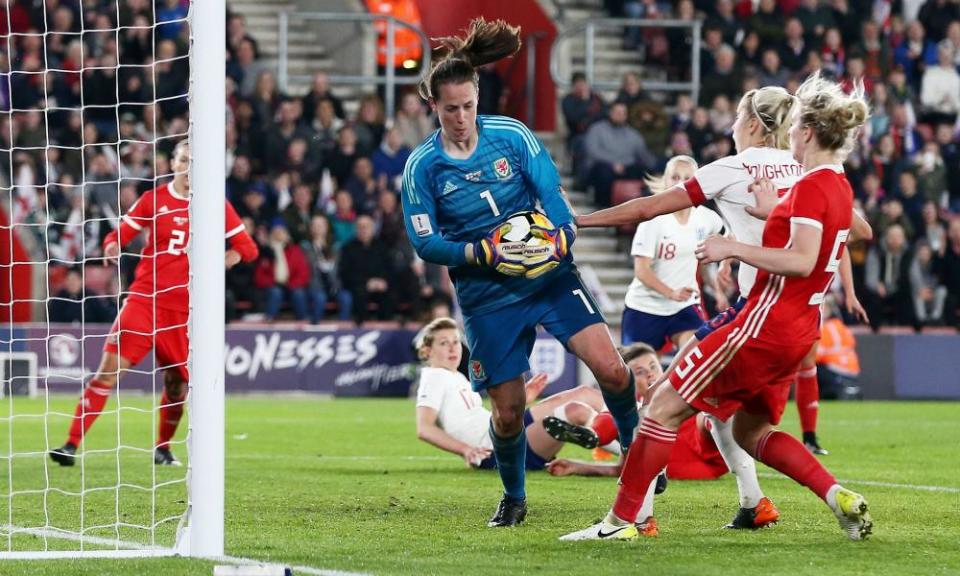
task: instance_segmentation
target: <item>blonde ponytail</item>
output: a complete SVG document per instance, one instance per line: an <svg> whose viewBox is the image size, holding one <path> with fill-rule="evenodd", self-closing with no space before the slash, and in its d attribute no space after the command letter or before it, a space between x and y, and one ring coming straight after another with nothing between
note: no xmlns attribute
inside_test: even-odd
<svg viewBox="0 0 960 576"><path fill-rule="evenodd" d="M687 163L692 166L694 171L699 167L695 159L686 155L679 155L671 158L667 163L664 169L664 173L660 176L647 175L643 178L651 193L656 194L666 191L668 187L666 183L667 175L675 168L677 164L683 163Z"/></svg>
<svg viewBox="0 0 960 576"><path fill-rule="evenodd" d="M740 106L744 108L759 121L764 130L764 135L769 146L784 150L789 149L789 132L791 121L791 117L796 100L784 88L776 86L770 86L748 91L742 98Z"/></svg>

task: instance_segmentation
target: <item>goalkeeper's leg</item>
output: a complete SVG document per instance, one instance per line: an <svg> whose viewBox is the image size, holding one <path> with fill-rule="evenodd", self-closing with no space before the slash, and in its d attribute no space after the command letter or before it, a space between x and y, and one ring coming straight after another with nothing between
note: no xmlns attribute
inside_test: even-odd
<svg viewBox="0 0 960 576"><path fill-rule="evenodd" d="M504 489L503 497L495 514L488 523L488 527L506 527L520 524L526 515L525 470L527 440L523 417L525 397L522 377L518 377L485 389L491 400L492 412L490 426L490 435L499 473Z"/></svg>
<svg viewBox="0 0 960 576"><path fill-rule="evenodd" d="M624 450L628 449L639 421L636 403L636 387L634 375L627 367L615 347L606 324L599 322L580 330L568 340L568 348L585 363L595 376L600 386L604 401L617 426L620 443Z"/></svg>

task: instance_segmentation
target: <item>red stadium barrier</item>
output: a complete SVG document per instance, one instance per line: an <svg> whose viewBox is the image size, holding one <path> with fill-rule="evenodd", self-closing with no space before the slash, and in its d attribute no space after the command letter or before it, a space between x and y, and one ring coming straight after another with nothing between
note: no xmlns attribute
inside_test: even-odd
<svg viewBox="0 0 960 576"><path fill-rule="evenodd" d="M25 301L32 298L32 287L31 272L30 257L14 233L5 210L0 206L0 321L8 322L12 320L16 322L26 322L31 320L31 302ZM18 302L11 304L15 298Z"/></svg>

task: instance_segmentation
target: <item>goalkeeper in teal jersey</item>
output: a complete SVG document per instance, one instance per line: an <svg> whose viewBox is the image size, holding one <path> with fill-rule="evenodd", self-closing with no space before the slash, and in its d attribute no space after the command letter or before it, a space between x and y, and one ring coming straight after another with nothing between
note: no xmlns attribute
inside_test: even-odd
<svg viewBox="0 0 960 576"><path fill-rule="evenodd" d="M477 116L478 80L475 68L519 51L519 30L499 21L487 24L482 18L472 21L466 38L446 37L434 52L434 66L421 86L421 95L428 100L440 120L441 129L427 138L408 158L403 177L402 201L409 238L421 259L448 266L463 313L467 342L470 349L470 376L475 391L486 390L492 401L491 436L504 495L489 527L518 525L526 515L524 464L527 448L524 432L525 406L523 373L529 370L528 360L536 338L537 324L542 326L589 366L600 384L606 404L617 423L622 447L628 447L638 422L633 379L616 350L600 310L580 280L569 252L575 238L574 217L560 187L559 176L546 148L521 122L501 116ZM494 243L493 230L514 213L536 209L539 204L556 229L535 229L535 233L549 242L548 256L538 255L535 262L524 256L522 243Z"/></svg>

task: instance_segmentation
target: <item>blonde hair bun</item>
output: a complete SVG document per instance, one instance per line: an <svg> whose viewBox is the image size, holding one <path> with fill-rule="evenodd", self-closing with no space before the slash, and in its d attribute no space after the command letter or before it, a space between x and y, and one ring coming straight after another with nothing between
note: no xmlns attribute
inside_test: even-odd
<svg viewBox="0 0 960 576"><path fill-rule="evenodd" d="M797 91L797 97L801 106L801 121L803 126L811 128L819 145L824 149L841 152L844 157L853 147L857 133L869 117L869 110L862 81L858 81L850 94L845 93L839 83L827 79L818 72L807 78Z"/></svg>

